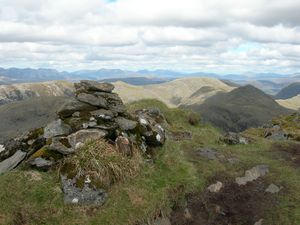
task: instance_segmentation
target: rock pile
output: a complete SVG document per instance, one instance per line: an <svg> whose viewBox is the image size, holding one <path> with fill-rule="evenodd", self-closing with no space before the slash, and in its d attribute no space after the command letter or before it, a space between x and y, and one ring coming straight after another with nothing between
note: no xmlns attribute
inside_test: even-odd
<svg viewBox="0 0 300 225"><path fill-rule="evenodd" d="M117 151L126 157L132 157L134 148L138 149L147 154L148 150L153 147L163 145L166 137L164 127L166 121L159 109L142 109L131 115L127 113L124 104L118 95L112 92L114 88L112 84L86 80L75 84L75 98L70 98L57 112L59 118L42 129L38 129L0 146L0 172L5 172L17 166L23 159L27 159L29 165L43 170L47 170L55 166L60 161L67 156L72 155L81 150L86 141L93 140L104 139L114 144ZM73 185L78 181L62 176L63 189L66 203L90 203L99 204L103 202L106 195L103 189L97 190L85 185L81 189Z"/></svg>

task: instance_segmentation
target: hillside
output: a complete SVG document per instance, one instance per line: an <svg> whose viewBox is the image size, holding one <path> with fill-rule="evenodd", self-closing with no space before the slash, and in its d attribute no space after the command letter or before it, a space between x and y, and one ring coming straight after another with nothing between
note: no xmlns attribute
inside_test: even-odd
<svg viewBox="0 0 300 225"><path fill-rule="evenodd" d="M188 105L192 104L196 102L203 102L207 98L214 95L219 92L226 92L231 91L234 87L228 85L221 81L217 79L211 78L204 78L198 77L196 78L183 78L160 84L154 85L135 86L127 84L123 82L118 82L114 83L115 87L115 92L119 94L123 100L127 103L143 99L156 99L162 101L170 107L176 107L182 104Z"/></svg>
<svg viewBox="0 0 300 225"><path fill-rule="evenodd" d="M110 188L107 202L101 206L72 204L64 205L62 189L59 180L59 173L60 169L55 167L47 172L35 169L24 164L13 171L0 175L0 197L2 204L0 204L0 224L71 225L75 224L82 225L90 224L105 225L156 225L160 224L177 225L196 224L220 225L235 224L247 225L260 224L284 224L297 225L300 220L300 190L299 167L299 143L288 141L276 142L258 136L259 130L255 129L245 133L245 137L253 140L248 144L227 145L220 140L221 134L211 126L203 124L193 126L188 123L189 112L179 109L169 109L162 103L151 100L144 100L128 105L128 110L132 113L139 109L152 108L159 109L164 115L169 124L167 130L169 137L164 146L158 148L153 162L146 160L138 174L115 185ZM84 153L94 146L91 142L78 151ZM112 164L116 163L116 158L106 158ZM244 186L237 183L241 181L247 182ZM90 157L83 154L79 154L78 157ZM185 132L190 134L188 138L183 135Z"/></svg>
<svg viewBox="0 0 300 225"><path fill-rule="evenodd" d="M0 105L2 105L11 102L29 99L36 97L60 96L72 96L73 94L73 84L69 82L65 81L48 81L50 82L32 83L28 83L8 85L0 85Z"/></svg>
<svg viewBox="0 0 300 225"><path fill-rule="evenodd" d="M278 104L279 103L282 106L290 109L297 110L300 108L300 94L298 94L298 95L291 98L285 99L280 99L276 100Z"/></svg>
<svg viewBox="0 0 300 225"><path fill-rule="evenodd" d="M250 85L240 87L228 93L221 93L207 99L203 104L183 105L184 108L190 108L200 113L204 120L209 122L222 129L228 131L241 131L251 127L255 127L260 126L272 119L273 117L290 112L289 110L281 106L269 96L260 90Z"/></svg>
<svg viewBox="0 0 300 225"><path fill-rule="evenodd" d="M54 120L56 116L56 110L64 103L65 97L56 97L53 96L49 97L39 97L21 101L10 103L0 106L0 116L1 120L0 127L0 144L19 135L27 131L32 129L41 127Z"/></svg>
<svg viewBox="0 0 300 225"><path fill-rule="evenodd" d="M288 99L296 96L300 94L300 82L295 82L297 83L293 83L285 87L280 91L278 93L275 97L277 99Z"/></svg>

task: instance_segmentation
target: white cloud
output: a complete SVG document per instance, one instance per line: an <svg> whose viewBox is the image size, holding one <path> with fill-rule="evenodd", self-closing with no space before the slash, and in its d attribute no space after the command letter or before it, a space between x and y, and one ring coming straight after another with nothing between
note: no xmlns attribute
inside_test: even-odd
<svg viewBox="0 0 300 225"><path fill-rule="evenodd" d="M0 56L1 66L25 66L32 67L47 66L60 69L74 70L79 69L97 69L102 67L111 68L116 67L126 69L165 69L213 71L223 73L229 72L252 71L262 72L275 71L279 72L284 71L295 72L299 71L300 41L300 0L212 0L208 1L200 0L119 0L113 3L103 0L46 0L42 1L34 0L1 0L0 5Z"/></svg>

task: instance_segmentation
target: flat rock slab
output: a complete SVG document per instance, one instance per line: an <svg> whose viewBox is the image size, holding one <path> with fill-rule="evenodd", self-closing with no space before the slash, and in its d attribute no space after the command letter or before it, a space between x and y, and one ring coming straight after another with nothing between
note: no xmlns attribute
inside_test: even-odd
<svg viewBox="0 0 300 225"><path fill-rule="evenodd" d="M1 162L0 163L0 174L2 174L9 171L13 169L26 157L26 153L22 151L18 150L14 155L7 159Z"/></svg>
<svg viewBox="0 0 300 225"><path fill-rule="evenodd" d="M240 177L236 178L236 183L239 185L245 185L249 182L253 181L259 178L260 177L265 176L269 171L268 166L266 165L260 165L256 166L251 169L246 171L244 177Z"/></svg>
<svg viewBox="0 0 300 225"><path fill-rule="evenodd" d="M98 97L94 95L85 93L81 93L77 95L77 99L82 102L89 104L93 106L105 108L107 108L108 104L106 100L102 97L98 96Z"/></svg>
<svg viewBox="0 0 300 225"><path fill-rule="evenodd" d="M107 196L107 194L104 189L100 189L90 188L89 185L85 184L83 188L80 188L76 187L76 179L68 179L64 176L61 176L61 182L63 187L64 199L64 203L67 204L71 204L92 205L103 205L106 200Z"/></svg>
<svg viewBox="0 0 300 225"><path fill-rule="evenodd" d="M53 164L53 162L42 158L40 157L36 158L34 160L30 161L30 165L33 166L34 166L40 169L45 169L45 170L50 168Z"/></svg>
<svg viewBox="0 0 300 225"><path fill-rule="evenodd" d="M119 117L115 119L116 123L119 125L120 129L124 131L131 130L135 129L137 125L137 122L132 120L128 120L128 119L121 117Z"/></svg>
<svg viewBox="0 0 300 225"><path fill-rule="evenodd" d="M207 148L202 148L204 149L199 149L198 154L203 157L207 158L211 160L217 160L218 158L217 156L217 152L215 150Z"/></svg>
<svg viewBox="0 0 300 225"><path fill-rule="evenodd" d="M93 106L92 106L89 104L81 102L75 99L71 99L73 100L68 100L58 111L58 115L62 118L66 118L72 116L73 113L77 112L86 111L90 111L97 110L97 107Z"/></svg>

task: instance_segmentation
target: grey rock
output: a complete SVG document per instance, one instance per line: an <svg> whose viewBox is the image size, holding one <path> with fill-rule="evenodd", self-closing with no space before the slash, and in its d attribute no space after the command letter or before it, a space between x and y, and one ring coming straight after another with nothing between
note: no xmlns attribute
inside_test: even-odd
<svg viewBox="0 0 300 225"><path fill-rule="evenodd" d="M98 109L100 110L93 111L89 113L97 119L98 118L106 120L109 120L113 119L116 114L117 116L117 113L113 113L112 111L103 109Z"/></svg>
<svg viewBox="0 0 300 225"><path fill-rule="evenodd" d="M64 197L64 203L67 204L71 204L92 205L103 205L105 201L107 198L107 193L102 189L98 189L90 187L89 184L84 184L84 188L80 188L76 187L76 178L72 179L68 179L67 177L62 175L61 177L61 181L63 189Z"/></svg>
<svg viewBox="0 0 300 225"><path fill-rule="evenodd" d="M279 192L282 188L283 187L278 187L278 186L274 184L270 184L265 191L266 192L274 194Z"/></svg>
<svg viewBox="0 0 300 225"><path fill-rule="evenodd" d="M132 120L127 119L122 117L117 117L115 120L118 125L119 126L121 130L126 131L135 129L137 125L137 122Z"/></svg>
<svg viewBox="0 0 300 225"><path fill-rule="evenodd" d="M108 104L106 100L102 97L98 96L98 97L94 95L85 93L81 93L77 95L77 99L82 102L85 103L87 103L93 106L105 108L107 108Z"/></svg>
<svg viewBox="0 0 300 225"><path fill-rule="evenodd" d="M217 152L215 150L207 148L203 148L199 150L198 153L201 156L207 158L211 160L215 160L218 159L217 154Z"/></svg>
<svg viewBox="0 0 300 225"><path fill-rule="evenodd" d="M23 161L26 156L26 153L22 151L19 150L13 155L5 160L1 162L0 163L0 174L2 174L11 170L15 168L19 163Z"/></svg>
<svg viewBox="0 0 300 225"><path fill-rule="evenodd" d="M236 183L239 185L245 185L249 182L253 181L259 178L260 177L265 176L269 171L268 166L266 165L260 165L256 166L251 169L246 171L244 177L240 177L236 178Z"/></svg>
<svg viewBox="0 0 300 225"><path fill-rule="evenodd" d="M91 140L96 140L102 138L103 138L108 135L107 131L96 129L89 129L85 130L80 130L68 136L68 139L70 144L72 148L76 150L82 146L86 141Z"/></svg>
<svg viewBox="0 0 300 225"><path fill-rule="evenodd" d="M32 160L29 162L31 166L37 167L37 168L45 170L49 169L53 164L53 162L48 160L46 160L40 157L36 158Z"/></svg>
<svg viewBox="0 0 300 225"><path fill-rule="evenodd" d="M63 120L59 119L47 125L44 129L44 137L47 138L51 138L59 136L68 135L72 132L72 130L70 126L62 121Z"/></svg>
<svg viewBox="0 0 300 225"><path fill-rule="evenodd" d="M211 192L216 193L220 191L223 186L223 183L219 181L218 181L214 184L210 185L207 189Z"/></svg>
<svg viewBox="0 0 300 225"><path fill-rule="evenodd" d="M97 126L97 122L93 121L89 121L91 122L87 122L82 124L82 128L86 129L89 128L93 128Z"/></svg>
<svg viewBox="0 0 300 225"><path fill-rule="evenodd" d="M107 92L109 93L113 91L114 87L112 84L108 83L101 83L96 81L90 80L83 80L79 82L81 83L75 83L75 88L77 91L78 92L83 92L85 91L90 92L92 91Z"/></svg>
<svg viewBox="0 0 300 225"><path fill-rule="evenodd" d="M72 116L72 114L76 112L87 111L92 111L97 109L97 107L93 106L92 106L89 104L84 103L76 100L77 99L71 99L73 100L68 100L58 111L58 115L62 118L66 118Z"/></svg>
<svg viewBox="0 0 300 225"><path fill-rule="evenodd" d="M237 133L231 132L226 133L222 138L222 142L223 140L226 144L230 145L243 144L247 144L249 143L248 139L245 139L247 138L241 136Z"/></svg>

